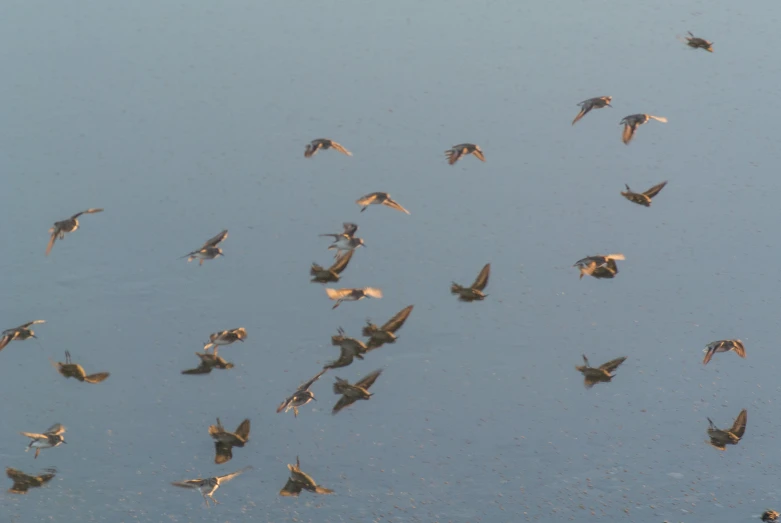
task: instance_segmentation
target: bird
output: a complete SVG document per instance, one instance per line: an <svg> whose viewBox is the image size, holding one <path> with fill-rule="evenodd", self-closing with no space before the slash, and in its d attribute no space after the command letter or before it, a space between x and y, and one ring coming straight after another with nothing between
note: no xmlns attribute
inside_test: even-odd
<svg viewBox="0 0 781 523"><path fill-rule="evenodd" d="M667 123L667 118L640 113L627 116L622 119L619 124L624 126L622 137L623 142L628 145L632 139L638 127L652 119L663 123Z"/></svg>
<svg viewBox="0 0 781 523"><path fill-rule="evenodd" d="M391 198L390 194L383 192L373 192L362 197L355 202L362 207L361 212L365 211L372 204L384 205L396 210L403 212L409 215L411 213Z"/></svg>
<svg viewBox="0 0 781 523"><path fill-rule="evenodd" d="M214 368L223 369L232 369L235 364L228 362L216 354L208 353L202 353L196 352L195 354L201 359L200 363L198 367L181 371L181 374L189 375L204 374L209 374Z"/></svg>
<svg viewBox="0 0 781 523"><path fill-rule="evenodd" d="M572 122L572 126L576 123L592 110L607 107L613 107L610 103L612 99L612 96L604 96L600 97L596 97L588 99L575 105L581 106L581 109Z"/></svg>
<svg viewBox="0 0 781 523"><path fill-rule="evenodd" d="M280 404L276 411L278 414L284 410L286 412L292 408L294 412L294 417L297 417L298 413L298 407L304 406L311 401L316 399L313 393L309 389L315 381L317 381L327 370L323 369L309 381L305 382L289 397Z"/></svg>
<svg viewBox="0 0 781 523"><path fill-rule="evenodd" d="M323 138L319 138L311 141L306 147L304 155L306 158L310 158L316 154L321 149L326 150L332 148L337 151L348 156L352 156L352 153L345 148L340 144L332 140Z"/></svg>
<svg viewBox="0 0 781 523"><path fill-rule="evenodd" d="M761 520L764 522L771 522L778 521L779 517L779 512L772 510L766 510L761 516Z"/></svg>
<svg viewBox="0 0 781 523"><path fill-rule="evenodd" d="M246 329L242 327L233 329L220 331L209 335L210 341L205 344L203 350L205 351L212 348L216 351L218 346L229 345L237 341L243 342L247 337Z"/></svg>
<svg viewBox="0 0 781 523"><path fill-rule="evenodd" d="M61 221L55 222L53 226L48 230L51 235L45 253L47 257L49 255L57 239L63 240L66 234L76 231L79 227L79 222L78 217L84 214L90 214L102 212L105 209L99 208L91 208L73 215L69 218Z"/></svg>
<svg viewBox="0 0 781 523"><path fill-rule="evenodd" d="M406 307L393 316L390 320L380 327L372 323L369 318L362 330L362 335L370 338L367 344L368 351L381 347L384 343L395 343L397 338L395 332L403 326L415 306L411 305Z"/></svg>
<svg viewBox="0 0 781 523"><path fill-rule="evenodd" d="M365 246L364 240L354 236L358 229L357 224L346 222L343 225L343 233L330 233L321 234L318 236L326 236L333 237L335 241L328 247L329 251L334 249L337 251L335 257L339 258L342 252L352 251L361 246Z"/></svg>
<svg viewBox="0 0 781 523"><path fill-rule="evenodd" d="M7 476L13 481L13 485L7 492L17 494L27 494L30 488L37 488L42 486L52 480L55 476L57 472L55 468L47 468L44 473L36 476L27 474L17 469L7 466L6 471Z"/></svg>
<svg viewBox="0 0 781 523"><path fill-rule="evenodd" d="M31 440L25 451L26 452L31 448L35 448L35 453L34 460L38 457L40 450L46 448L51 448L56 447L63 443L67 443L62 435L66 430L64 426L59 423L56 423L42 433L38 433L20 432L20 434L31 439Z"/></svg>
<svg viewBox="0 0 781 523"><path fill-rule="evenodd" d="M712 53L713 51L713 42L694 36L691 31L687 31L688 36L684 37L686 44L690 47L695 49L700 48Z"/></svg>
<svg viewBox="0 0 781 523"><path fill-rule="evenodd" d="M297 457L295 465L289 464L287 465L290 472L290 475L286 483L279 493L280 496L298 496L303 489L318 494L330 494L334 491L318 485L312 477L301 471L299 457Z"/></svg>
<svg viewBox="0 0 781 523"><path fill-rule="evenodd" d="M228 230L225 229L212 238L206 241L200 249L190 252L181 258L188 257L187 263L199 258L199 266L202 266L205 260L211 260L224 255L223 250L216 246L228 237Z"/></svg>
<svg viewBox="0 0 781 523"><path fill-rule="evenodd" d="M452 281L451 290L451 294L458 295L459 301L470 302L477 300L479 301L484 300L487 295L482 292L488 284L491 264L487 263L482 269L473 283L470 287L463 287Z"/></svg>
<svg viewBox="0 0 781 523"><path fill-rule="evenodd" d="M210 500L216 504L220 504L213 496L214 492L220 487L220 485L253 468L252 466L248 466L232 473L221 476L206 478L200 478L176 482L172 482L172 486L199 490L205 501L208 508Z"/></svg>
<svg viewBox="0 0 781 523"><path fill-rule="evenodd" d="M746 357L745 347L742 341L738 339L731 340L720 340L709 343L703 351L706 353L703 362L704 366L708 364L714 354L719 353L733 351L742 358Z"/></svg>
<svg viewBox="0 0 781 523"><path fill-rule="evenodd" d="M326 283L339 281L341 273L345 270L351 259L354 251L348 250L345 254L337 258L335 262L327 269L313 262L309 273L314 277L310 282L326 284Z"/></svg>
<svg viewBox="0 0 781 523"><path fill-rule="evenodd" d="M326 288L325 290L329 298L336 301L336 304L331 308L333 309L337 308L343 301L358 301L366 297L369 297L379 299L383 297L381 289L369 287L365 287L363 288L350 288L340 289Z"/></svg>
<svg viewBox="0 0 781 523"><path fill-rule="evenodd" d="M338 334L331 337L332 346L340 346L340 355L338 359L328 363L324 366L324 370L344 367L349 365L353 362L354 358L363 359L363 354L368 351L367 345L358 339L349 337L345 335L345 331L339 326Z"/></svg>
<svg viewBox="0 0 781 523"><path fill-rule="evenodd" d="M480 160L486 162L484 154L479 146L471 143L462 143L464 144L455 145L450 149L446 150L445 154L449 164L454 165L462 156L471 154Z"/></svg>
<svg viewBox="0 0 781 523"><path fill-rule="evenodd" d="M630 201L634 203L648 207L650 207L652 198L656 196L666 185L668 181L664 181L641 193L632 192L628 184L625 184L626 192L621 192L620 194Z"/></svg>
<svg viewBox="0 0 781 523"><path fill-rule="evenodd" d="M336 377L336 381L333 386L334 393L342 396L335 405L332 410L332 414L335 415L343 409L351 405L359 400L369 400L372 395L368 390L382 373L382 368L372 372L354 384L351 384L346 380Z"/></svg>
<svg viewBox="0 0 781 523"><path fill-rule="evenodd" d="M8 345L11 341L16 340L23 341L29 338L37 338L33 330L28 327L33 325L46 323L46 320L35 320L11 329L7 329L2 332L2 337L0 337L0 351Z"/></svg>
<svg viewBox="0 0 781 523"><path fill-rule="evenodd" d="M722 451L726 450L726 445L737 445L742 438L745 432L747 420L747 410L743 409L738 415L735 420L732 427L728 430L718 429L710 418L708 418L709 425L707 432L710 439L709 444L714 447Z"/></svg>
<svg viewBox="0 0 781 523"><path fill-rule="evenodd" d="M215 425L210 425L208 429L209 434L215 441L215 464L222 464L232 460L232 447L243 447L249 439L250 431L250 419L244 419L233 433L226 431L221 423L218 417Z"/></svg>
<svg viewBox="0 0 781 523"><path fill-rule="evenodd" d="M84 369L78 364L72 363L70 351L65 351L65 363L49 360L62 376L69 378L74 378L81 382L85 382L95 384L102 382L110 376L110 372L101 372L87 375Z"/></svg>
<svg viewBox="0 0 781 523"><path fill-rule="evenodd" d="M584 375L584 384L586 388L591 388L594 384L604 382L610 382L615 375L613 371L619 367L627 358L625 357L620 357L603 364L596 368L591 367L586 356L582 355L585 366L576 366L576 369Z"/></svg>
<svg viewBox="0 0 781 523"><path fill-rule="evenodd" d="M579 267L580 273L579 280L585 275L589 275L595 278L612 278L618 273L618 269L615 260L625 260L624 254L617 254L599 255L589 256L577 261L572 267Z"/></svg>

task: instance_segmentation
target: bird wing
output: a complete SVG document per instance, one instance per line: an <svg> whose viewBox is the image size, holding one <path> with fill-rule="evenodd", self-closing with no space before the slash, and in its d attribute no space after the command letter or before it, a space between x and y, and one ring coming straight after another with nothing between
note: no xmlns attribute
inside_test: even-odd
<svg viewBox="0 0 781 523"><path fill-rule="evenodd" d="M53 247L58 235L58 231L54 228L52 233L46 249L45 254L47 256L49 255Z"/></svg>
<svg viewBox="0 0 781 523"><path fill-rule="evenodd" d="M627 358L625 357L620 357L602 364L599 368L608 372L611 372L618 368Z"/></svg>
<svg viewBox="0 0 781 523"><path fill-rule="evenodd" d="M83 214L90 214L102 212L105 210L102 208L91 208L84 211L82 211L72 216L71 219L75 219L82 215Z"/></svg>
<svg viewBox="0 0 781 523"><path fill-rule="evenodd" d="M472 153L475 157L484 162L486 161L484 155L482 151L476 147Z"/></svg>
<svg viewBox="0 0 781 523"><path fill-rule="evenodd" d="M384 370L379 369L372 372L360 380L355 385L364 389L369 389L374 383Z"/></svg>
<svg viewBox="0 0 781 523"><path fill-rule="evenodd" d="M405 322L411 313L415 305L410 305L400 311L381 327L381 330L389 332L394 332L403 326Z"/></svg>
<svg viewBox="0 0 781 523"><path fill-rule="evenodd" d="M732 340L732 350L737 353L740 357L745 358L746 356L745 348L741 340Z"/></svg>
<svg viewBox="0 0 781 523"><path fill-rule="evenodd" d="M340 274L346 268L350 261L354 251L348 251L346 254L338 258L336 262L328 269L336 273L336 274Z"/></svg>
<svg viewBox="0 0 781 523"><path fill-rule="evenodd" d="M198 367L181 371L181 374L190 375L207 374L211 372L213 367L209 364L202 362Z"/></svg>
<svg viewBox="0 0 781 523"><path fill-rule="evenodd" d="M667 183L667 181L665 181L652 187L646 191L641 194L643 194L648 197L651 198L655 197L665 186Z"/></svg>
<svg viewBox="0 0 781 523"><path fill-rule="evenodd" d="M95 373L84 377L84 381L92 384L96 384L102 382L110 376L110 372L98 372L100 373Z"/></svg>
<svg viewBox="0 0 781 523"><path fill-rule="evenodd" d="M204 249L210 247L214 247L223 241L228 237L228 229L221 231L221 232L204 243L201 249ZM199 251L194 251L197 252Z"/></svg>
<svg viewBox="0 0 781 523"><path fill-rule="evenodd" d="M13 330L20 330L25 329L33 325L38 324L42 324L46 323L46 320L35 320L24 324L20 326Z"/></svg>
<svg viewBox="0 0 781 523"><path fill-rule="evenodd" d="M491 265L488 263L482 269L474 282L471 287L472 289L481 291L487 286L489 278Z"/></svg>
<svg viewBox="0 0 781 523"><path fill-rule="evenodd" d="M333 490L323 487L319 485L315 487L315 492L319 494L330 494L334 492Z"/></svg>
<svg viewBox="0 0 781 523"><path fill-rule="evenodd" d="M444 151L450 165L454 165L462 155L461 151L455 147L454 148L446 151Z"/></svg>
<svg viewBox="0 0 781 523"><path fill-rule="evenodd" d="M328 369L324 369L319 372L319 373L309 380L301 384L301 385L298 390L301 391L307 390L311 387L313 383L319 379L327 370Z"/></svg>
<svg viewBox="0 0 781 523"><path fill-rule="evenodd" d="M352 293L352 289L341 289L325 288L326 293L331 300L338 300L343 298L347 296Z"/></svg>
<svg viewBox="0 0 781 523"><path fill-rule="evenodd" d="M743 409L739 414L735 420L730 432L739 438L742 438L745 432L747 420L747 410Z"/></svg>
<svg viewBox="0 0 781 523"><path fill-rule="evenodd" d="M298 496L303 488L302 484L289 478L284 486L279 493L280 496Z"/></svg>
<svg viewBox="0 0 781 523"><path fill-rule="evenodd" d="M353 404L358 399L351 397L345 396L343 395L338 401L335 405L332 410L332 414L335 415L340 411L346 407Z"/></svg>
<svg viewBox="0 0 781 523"><path fill-rule="evenodd" d="M221 476L215 478L220 482L226 482L232 479L248 470L250 470L253 468L251 465L243 468L234 472Z"/></svg>
<svg viewBox="0 0 781 523"><path fill-rule="evenodd" d="M13 336L10 334L4 334L0 340L0 351L8 345L8 344L11 340Z"/></svg>
<svg viewBox="0 0 781 523"><path fill-rule="evenodd" d="M59 423L55 423L49 428L45 431L45 434L49 434L58 435L63 433L67 430L66 429L63 425Z"/></svg>
<svg viewBox="0 0 781 523"><path fill-rule="evenodd" d="M20 434L26 437L33 439L47 439L47 435L45 434L34 433L28 432L20 432Z"/></svg>
<svg viewBox="0 0 781 523"><path fill-rule="evenodd" d="M197 479L187 480L175 482L170 483L174 486L192 489L199 488L201 483L202 483L203 479L199 478Z"/></svg>
<svg viewBox="0 0 781 523"><path fill-rule="evenodd" d="M281 403L276 410L277 414L281 412L289 405L293 398L293 396L290 396Z"/></svg>
<svg viewBox="0 0 781 523"><path fill-rule="evenodd" d="M240 424L235 431L235 435L237 436L246 442L249 438L251 428L249 419L244 419Z"/></svg>
<svg viewBox="0 0 781 523"><path fill-rule="evenodd" d="M389 198L383 202L383 205L385 205L391 208L405 213L409 215L411 213L395 201Z"/></svg>
<svg viewBox="0 0 781 523"><path fill-rule="evenodd" d="M332 147L336 150L348 156L353 156L351 155L353 154L340 144L332 140L331 141L331 147Z"/></svg>
<svg viewBox="0 0 781 523"><path fill-rule="evenodd" d="M635 126L629 123L625 123L622 135L622 139L623 143L628 144L633 137L635 130Z"/></svg>
<svg viewBox="0 0 781 523"><path fill-rule="evenodd" d="M223 464L228 462L233 458L232 451L232 445L219 441L215 441L215 464Z"/></svg>
<svg viewBox="0 0 781 523"><path fill-rule="evenodd" d="M358 225L353 223L348 222L344 222L343 225L344 234L351 238L352 238L357 231L358 229Z"/></svg>
<svg viewBox="0 0 781 523"><path fill-rule="evenodd" d="M378 197L379 193L375 192L366 195L356 200L356 203L361 206L367 206L373 203Z"/></svg>
<svg viewBox="0 0 781 523"><path fill-rule="evenodd" d="M365 295L370 297L379 299L383 297L382 289L376 288L367 287L362 289Z"/></svg>

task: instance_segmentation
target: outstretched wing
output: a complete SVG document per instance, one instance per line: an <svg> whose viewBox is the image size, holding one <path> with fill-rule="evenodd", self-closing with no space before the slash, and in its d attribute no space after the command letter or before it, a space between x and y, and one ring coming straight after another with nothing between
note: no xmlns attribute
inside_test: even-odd
<svg viewBox="0 0 781 523"><path fill-rule="evenodd" d="M58 232L55 227L53 230L46 248L45 254L47 257L50 253L58 236Z"/></svg>
<svg viewBox="0 0 781 523"><path fill-rule="evenodd" d="M336 415L340 411L346 407L351 405L357 401L357 398L350 397L343 395L338 401L335 405L332 410L332 415Z"/></svg>
<svg viewBox="0 0 781 523"><path fill-rule="evenodd" d="M347 253L337 259L337 261L328 269L340 275L342 271L346 268L350 261L354 251L348 251Z"/></svg>
<svg viewBox="0 0 781 523"><path fill-rule="evenodd" d="M279 493L280 496L298 496L303 488L302 484L293 480L294 479L289 478L284 486Z"/></svg>
<svg viewBox="0 0 781 523"><path fill-rule="evenodd" d="M344 298L352 293L352 289L341 289L325 288L326 293L331 300L338 300Z"/></svg>
<svg viewBox="0 0 781 523"><path fill-rule="evenodd" d="M358 225L353 223L348 222L344 222L343 225L344 234L351 238L352 238L357 231L358 229Z"/></svg>
<svg viewBox="0 0 781 523"><path fill-rule="evenodd" d="M237 428L234 434L239 437L246 442L249 438L250 432L250 428L251 428L249 419L244 419L241 423Z"/></svg>
<svg viewBox="0 0 781 523"><path fill-rule="evenodd" d="M656 196L666 185L669 182L665 181L661 183L652 187L643 193L641 193L648 197L652 198Z"/></svg>
<svg viewBox="0 0 781 523"><path fill-rule="evenodd" d="M12 339L13 335L11 334L4 334L0 340L0 351L8 345L8 344Z"/></svg>
<svg viewBox="0 0 781 523"><path fill-rule="evenodd" d="M384 370L379 369L372 372L363 378L354 385L365 389L369 389L374 383Z"/></svg>
<svg viewBox="0 0 781 523"><path fill-rule="evenodd" d="M301 384L301 385L298 390L300 391L307 390L311 387L313 383L319 379L327 370L328 369L324 369L319 372L319 373L309 380Z"/></svg>
<svg viewBox="0 0 781 523"><path fill-rule="evenodd" d="M15 329L13 330L19 330L26 329L33 325L38 324L42 324L46 323L46 320L34 320L19 326Z"/></svg>
<svg viewBox="0 0 781 523"><path fill-rule="evenodd" d="M340 152L348 156L353 156L351 155L353 154L340 144L332 140L331 141L331 147Z"/></svg>
<svg viewBox="0 0 781 523"><path fill-rule="evenodd" d="M96 384L102 382L110 376L110 372L101 372L85 376L84 381L92 384Z"/></svg>
<svg viewBox="0 0 781 523"><path fill-rule="evenodd" d="M414 305L410 305L400 311L395 315L387 322L382 326L381 330L393 333L397 330L402 327L414 308Z"/></svg>
<svg viewBox="0 0 781 523"><path fill-rule="evenodd" d="M620 357L615 359L601 365L599 368L608 372L611 372L618 368L627 358L625 357Z"/></svg>
<svg viewBox="0 0 781 523"><path fill-rule="evenodd" d="M210 239L204 243L202 249L210 247L216 247L220 243L225 240L228 236L228 229L222 231L217 235Z"/></svg>
<svg viewBox="0 0 781 523"><path fill-rule="evenodd" d="M388 198L382 203L385 205L391 208L405 213L409 215L411 213L403 207L398 203L392 199Z"/></svg>
<svg viewBox="0 0 781 523"><path fill-rule="evenodd" d="M211 365L202 362L198 367L181 371L181 374L190 375L207 374L211 372L213 367Z"/></svg>
<svg viewBox="0 0 781 523"><path fill-rule="evenodd" d="M58 435L63 433L67 430L66 429L63 425L59 423L55 423L49 428L45 431L45 434L49 434Z"/></svg>
<svg viewBox="0 0 781 523"><path fill-rule="evenodd" d="M459 149L455 148L445 151L446 158L448 159L449 165L453 165L461 158L462 153Z"/></svg>
<svg viewBox="0 0 781 523"><path fill-rule="evenodd" d="M483 267L483 268L470 288L481 291L487 286L489 278L490 272L490 262Z"/></svg>
<svg viewBox="0 0 781 523"><path fill-rule="evenodd" d="M366 195L355 201L357 204L365 207L373 203L378 197L379 193L375 192Z"/></svg>
<svg viewBox="0 0 781 523"><path fill-rule="evenodd" d="M197 479L187 480L174 482L170 483L174 486L191 489L199 488L203 479L199 478Z"/></svg>
<svg viewBox="0 0 781 523"><path fill-rule="evenodd" d="M218 476L216 479L220 482L225 482L229 481L239 475L253 468L251 465L243 468L232 473L227 474L222 476Z"/></svg>
<svg viewBox="0 0 781 523"><path fill-rule="evenodd" d="M622 135L622 139L623 143L628 144L633 137L636 127L637 126L627 123L624 126Z"/></svg>
<svg viewBox="0 0 781 523"><path fill-rule="evenodd" d="M47 439L47 435L45 434L34 433L28 432L20 432L20 434L26 437L33 439Z"/></svg>
<svg viewBox="0 0 781 523"><path fill-rule="evenodd" d="M747 420L747 410L743 409L739 414L735 420L730 432L739 438L742 438L745 432Z"/></svg>
<svg viewBox="0 0 781 523"><path fill-rule="evenodd" d="M218 441L215 441L215 464L223 464L229 461L233 458L232 451L232 445Z"/></svg>
<svg viewBox="0 0 781 523"><path fill-rule="evenodd" d="M73 215L70 219L72 220L77 218L83 214L91 214L96 213L103 212L104 209L100 208L91 208L84 211L82 211Z"/></svg>
<svg viewBox="0 0 781 523"><path fill-rule="evenodd" d="M378 288L366 287L363 290L364 294L369 297L379 299L383 297L383 295L382 290Z"/></svg>

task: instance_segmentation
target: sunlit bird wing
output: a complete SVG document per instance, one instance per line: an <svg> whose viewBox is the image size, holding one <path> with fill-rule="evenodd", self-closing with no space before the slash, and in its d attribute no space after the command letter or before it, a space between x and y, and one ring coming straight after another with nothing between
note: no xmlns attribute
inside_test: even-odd
<svg viewBox="0 0 781 523"><path fill-rule="evenodd" d="M363 378L354 385L365 389L369 389L383 372L381 368L372 372Z"/></svg>
<svg viewBox="0 0 781 523"><path fill-rule="evenodd" d="M611 372L618 368L627 358L625 357L620 357L602 364L599 368L608 372Z"/></svg>
<svg viewBox="0 0 781 523"><path fill-rule="evenodd" d="M362 289L365 295L373 298L377 298L378 299L383 297L383 294L381 290L382 289L376 288L367 287Z"/></svg>
<svg viewBox="0 0 781 523"><path fill-rule="evenodd" d="M347 253L337 259L337 261L328 269L340 275L342 271L346 268L350 261L354 251L348 251Z"/></svg>
<svg viewBox="0 0 781 523"><path fill-rule="evenodd" d="M739 438L742 438L745 432L747 421L747 410L743 409L739 414L735 420L730 432Z"/></svg>
<svg viewBox="0 0 781 523"><path fill-rule="evenodd" d="M470 288L481 291L487 286L489 278L491 265L488 262L483 268Z"/></svg>
<svg viewBox="0 0 781 523"><path fill-rule="evenodd" d="M204 243L201 249L204 249L210 247L216 247L220 243L225 240L228 236L228 229L222 231L218 234Z"/></svg>
<svg viewBox="0 0 781 523"><path fill-rule="evenodd" d="M284 486L279 493L280 496L298 496L303 489L302 484L293 480L289 478Z"/></svg>
<svg viewBox="0 0 781 523"><path fill-rule="evenodd" d="M400 311L395 315L387 322L382 326L380 330L389 332L393 333L397 330L402 327L411 313L415 305L410 305Z"/></svg>
<svg viewBox="0 0 781 523"><path fill-rule="evenodd" d="M651 198L655 197L665 186L667 183L667 181L665 181L661 183L652 187L646 191L641 194L643 194L648 197Z"/></svg>

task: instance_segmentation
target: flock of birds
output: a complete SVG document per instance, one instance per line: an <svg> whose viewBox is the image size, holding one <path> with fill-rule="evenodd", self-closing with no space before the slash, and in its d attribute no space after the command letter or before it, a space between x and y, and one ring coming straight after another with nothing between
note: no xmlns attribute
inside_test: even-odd
<svg viewBox="0 0 781 523"><path fill-rule="evenodd" d="M356 359L362 360L369 352L396 341L396 333L406 322L415 307L409 304L380 327L368 320L362 331L366 341L348 336L340 326L331 344L340 348L339 358L328 363L312 378L304 382L278 406L277 413L292 411L297 418L300 408L316 399L310 387L329 370L349 366ZM310 270L311 282L325 284L338 282L357 249L365 245L364 240L356 235L359 225L344 222L342 232L321 234L334 239L328 249L335 251L334 262L326 268L313 262ZM186 375L208 374L215 369L231 369L235 365L220 357L217 348L248 339L246 328L236 328L211 334L202 352L196 352L200 362L197 367L182 371ZM215 463L221 465L233 459L233 447L245 447L250 437L250 419L243 420L233 432L227 431L218 417L215 424L207 427L215 446ZM332 389L339 398L332 410L333 415L361 400L369 400L373 394L368 391L384 371L377 369L354 383L336 376ZM585 275L598 279L614 278L619 273L616 261L625 260L623 253L587 256L572 265L580 270L580 279ZM719 429L709 417L707 432L710 444L720 450L739 443L745 432L747 421L747 409L742 409L729 429ZM312 477L301 470L299 457L294 465L288 463L289 477L279 493L283 496L297 496L304 490L319 494L330 494L334 491L319 485ZM223 484L253 467L246 467L225 475L171 482L174 486L199 490L208 508L210 500L217 505L214 492ZM584 354L583 365L574 367L583 375L585 388L612 381L614 372L627 358L619 357L593 368ZM60 423L56 423L43 432L20 432L30 440L26 450L34 449L36 460L42 450L57 447L66 442L63 435L67 429ZM474 282L468 286L452 283L451 291L460 301L469 302L485 300L491 266L489 262L480 271ZM55 477L56 469L47 469L36 476L8 467L5 472L14 483L8 492L24 494L31 488L42 486ZM72 362L70 351L65 351L65 362L50 362L62 376L91 384L101 383L111 375L107 372L88 374L81 366ZM369 287L359 288L326 288L326 294L334 303L334 309L344 302L383 297L381 289ZM49 256L56 241L79 229L79 216L103 212L102 208L90 208L53 224L45 254ZM224 230L184 257L189 262L198 259L199 265L224 255L220 245L228 236L228 231ZM639 126L651 120L667 123L667 118L642 113L625 116L619 123L623 125L622 142L628 145L634 137ZM738 339L713 341L705 347L704 365L717 353L734 352L742 358L746 357L745 345ZM383 205L409 215L409 211L384 192L373 192L356 200L362 212L372 205ZM10 343L36 337L32 327L46 321L36 320L2 332L0 351ZM469 154L485 163L485 156L479 145L464 142L444 152L450 166ZM627 186L620 194L631 202L647 207L666 185L664 181L641 193L634 192ZM307 145L303 156L311 159L318 151L332 149L349 157L353 154L338 142L320 137ZM600 96L576 104L582 108L572 122L572 126L594 109L611 107L612 96ZM689 33L683 40L690 47L713 52L713 43ZM780 513L769 509L760 516L763 521L777 521Z"/></svg>

